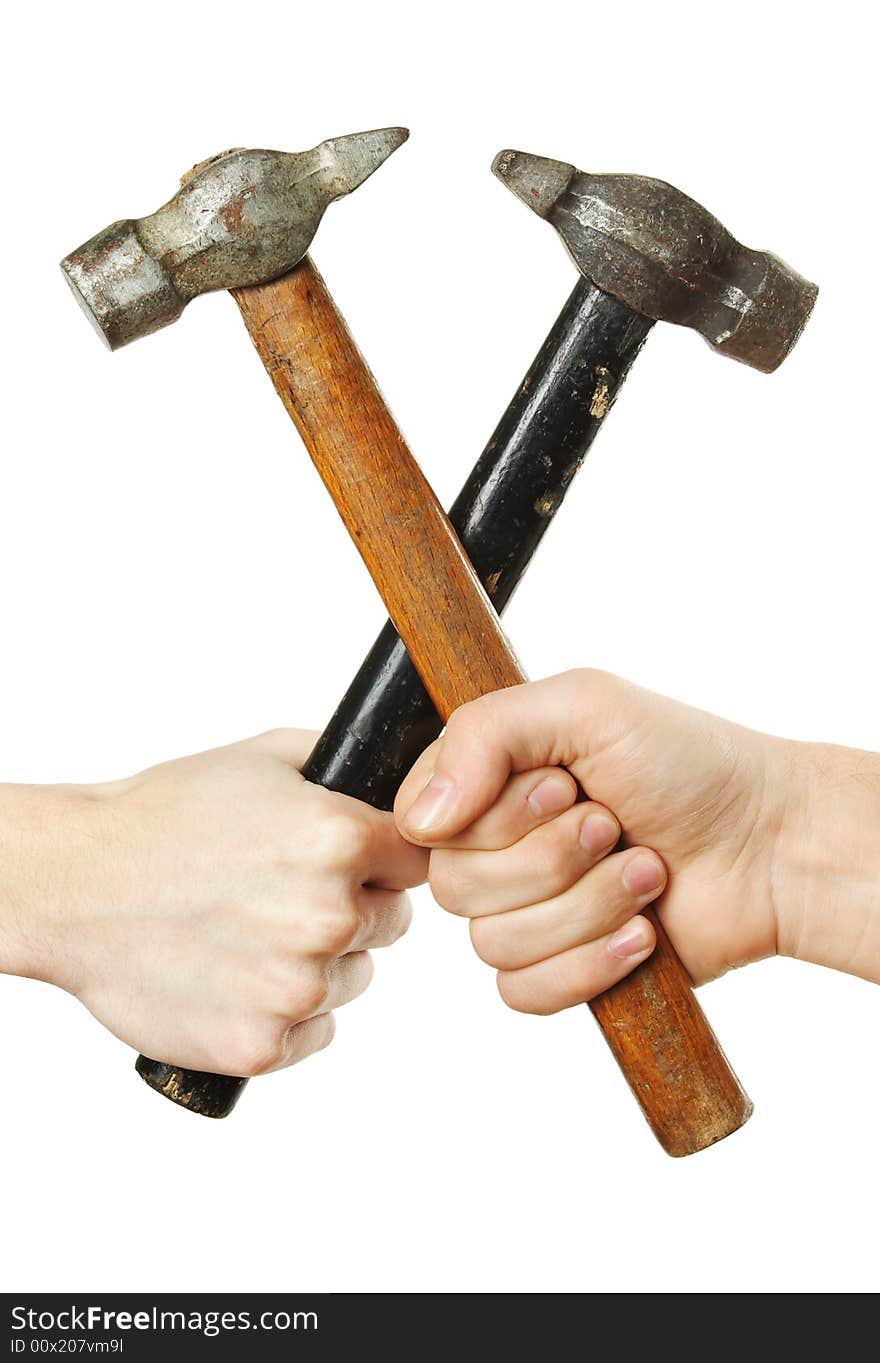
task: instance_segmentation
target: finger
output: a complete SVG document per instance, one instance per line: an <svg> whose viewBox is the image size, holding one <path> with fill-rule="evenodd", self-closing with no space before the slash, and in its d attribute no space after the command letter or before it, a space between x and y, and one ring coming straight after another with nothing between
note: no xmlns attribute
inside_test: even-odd
<svg viewBox="0 0 880 1363"><path fill-rule="evenodd" d="M305 1016L312 1017L332 1010L352 1001L366 990L372 978L374 969L372 959L367 951L356 951L333 959L322 969L323 983L321 988L316 990L314 1006ZM299 1015L302 999L301 992L295 1006Z"/></svg>
<svg viewBox="0 0 880 1363"><path fill-rule="evenodd" d="M362 889L358 896L358 907L360 925L350 946L351 950L373 949L391 946L403 936L408 929L412 919L412 905L409 897L406 893L372 889Z"/></svg>
<svg viewBox="0 0 880 1363"><path fill-rule="evenodd" d="M586 872L613 849L620 836L620 825L606 807L587 801L550 820L509 847L498 851L433 850L430 863L430 883L433 896L446 911L469 917L502 914L554 898L577 883ZM469 837L470 829L459 837Z"/></svg>
<svg viewBox="0 0 880 1363"><path fill-rule="evenodd" d="M511 773L567 765L589 753L591 743L606 741L610 733L618 734L622 721L619 707L612 702L624 684L598 673L576 672L535 683L525 684L487 695L454 712L436 753L433 774L421 790L418 784L425 775L424 766L405 779L394 807L400 830L415 843L433 846L458 834L494 804Z"/></svg>
<svg viewBox="0 0 880 1363"><path fill-rule="evenodd" d="M277 1062L263 1073L267 1073L289 1067L327 1047L333 1038L335 1031L335 1020L331 1012L320 1014L291 1026L286 1033L283 1040L280 1057Z"/></svg>
<svg viewBox="0 0 880 1363"><path fill-rule="evenodd" d="M542 1015L551 1014L590 1000L602 993L628 974L651 954L656 941L655 929L648 918L635 917L617 932L519 970L499 972L497 982L502 999L516 1011Z"/></svg>
<svg viewBox="0 0 880 1363"><path fill-rule="evenodd" d="M395 890L410 889L422 884L428 879L428 853L403 838L397 828L392 814L361 806L362 815L369 828L364 847L363 868L363 881L368 887Z"/></svg>
<svg viewBox="0 0 880 1363"><path fill-rule="evenodd" d="M299 771L305 764L321 734L317 731L289 728L278 728L260 734L232 746L245 747L257 752L280 759Z"/></svg>
<svg viewBox="0 0 880 1363"><path fill-rule="evenodd" d="M391 813L374 809L360 800L317 786L309 787L310 815L309 820L295 819L290 824L291 847L302 857L302 846L306 847L306 868L310 861L320 873L337 872L350 882L396 890L411 888L427 880L427 853L401 837Z"/></svg>
<svg viewBox="0 0 880 1363"><path fill-rule="evenodd" d="M635 848L608 856L562 894L552 899L510 912L475 919L471 924L471 938L478 955L488 964L500 970L518 970L614 932L659 896L666 885L666 869L660 858L649 849Z"/></svg>
<svg viewBox="0 0 880 1363"><path fill-rule="evenodd" d="M577 783L563 768L544 768L510 777L498 798L487 812L442 846L450 848L492 851L508 848L533 830L558 816L574 804L578 795Z"/></svg>

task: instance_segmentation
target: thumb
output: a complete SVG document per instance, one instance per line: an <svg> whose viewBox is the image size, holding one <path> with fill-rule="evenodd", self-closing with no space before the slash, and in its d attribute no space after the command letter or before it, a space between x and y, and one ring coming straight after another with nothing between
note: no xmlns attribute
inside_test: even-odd
<svg viewBox="0 0 880 1363"><path fill-rule="evenodd" d="M587 753L590 712L598 705L597 684L604 674L578 671L496 692L463 706L453 714L443 737L421 758L402 784L394 807L399 830L409 840L426 846L444 842L463 830L493 805L512 773L559 765L570 766Z"/></svg>

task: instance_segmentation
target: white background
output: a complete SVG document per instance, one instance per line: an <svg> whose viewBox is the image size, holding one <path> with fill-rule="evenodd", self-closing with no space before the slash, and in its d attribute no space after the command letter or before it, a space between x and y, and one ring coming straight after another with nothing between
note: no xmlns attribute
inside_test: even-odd
<svg viewBox="0 0 880 1363"><path fill-rule="evenodd" d="M823 286L816 312L790 361L771 378L718 358L691 332L658 326L508 616L510 634L532 676L589 662L765 730L877 748L876 162L873 64L864 5L558 4L184 5L21 6L6 24L2 335L4 388L0 566L3 649L0 768L11 781L100 780L280 724L322 725L385 616L227 297L200 299L174 327L112 356L102 349L67 293L56 260L111 219L153 211L192 163L233 144L303 149L330 135L403 121L413 137L365 188L328 213L313 252L427 472L446 501L455 494L575 280L561 244L488 173L493 154L508 144L601 170L658 174L705 202L747 244L774 249ZM231 1121L202 1122L147 1093L132 1071L133 1056L67 995L25 980L0 980L2 1083L2 1287L9 1289L315 1289L377 1291L802 1292L876 1288L879 991L864 983L792 962L765 962L705 989L702 999L757 1106L748 1128L686 1162L670 1162L654 1144L585 1009L540 1021L504 1009L463 928L420 892L411 936L380 960L372 990L343 1014L334 1046L297 1069L253 1084Z"/></svg>

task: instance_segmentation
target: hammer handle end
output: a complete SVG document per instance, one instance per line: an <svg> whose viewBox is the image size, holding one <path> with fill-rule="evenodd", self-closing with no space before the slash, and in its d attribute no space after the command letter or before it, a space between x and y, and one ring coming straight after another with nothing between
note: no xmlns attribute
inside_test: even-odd
<svg viewBox="0 0 880 1363"><path fill-rule="evenodd" d="M754 1108L733 1070L693 991L692 983L654 910L647 910L657 936L656 948L647 961L588 1005L663 1151L673 1157L682 1157L706 1149L745 1125Z"/></svg>
<svg viewBox="0 0 880 1363"><path fill-rule="evenodd" d="M231 1114L247 1082L244 1078L191 1071L140 1055L136 1063L137 1072L148 1086L177 1105L206 1117L221 1119Z"/></svg>

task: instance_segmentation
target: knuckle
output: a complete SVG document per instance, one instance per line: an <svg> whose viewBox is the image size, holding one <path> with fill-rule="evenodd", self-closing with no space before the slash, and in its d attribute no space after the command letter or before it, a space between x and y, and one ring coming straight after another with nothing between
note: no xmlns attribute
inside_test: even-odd
<svg viewBox="0 0 880 1363"><path fill-rule="evenodd" d="M612 699L619 691L621 682L611 674L599 669L587 667L572 669L562 674L559 680L563 688L564 694L573 714L580 713L586 705L591 711L597 706L601 706Z"/></svg>
<svg viewBox="0 0 880 1363"><path fill-rule="evenodd" d="M321 1012L328 998L329 984L324 971L313 969L302 973L292 1002L291 1013L300 1020Z"/></svg>
<svg viewBox="0 0 880 1363"><path fill-rule="evenodd" d="M554 886L566 877L567 873L577 874L578 870L570 829L551 822L542 830L542 836L530 853L528 874L530 881L534 881L537 886L549 883Z"/></svg>
<svg viewBox="0 0 880 1363"><path fill-rule="evenodd" d="M328 868L337 869L355 866L368 855L372 840L372 831L367 820L355 813L335 808L323 815L316 826L316 853L318 860Z"/></svg>
<svg viewBox="0 0 880 1363"><path fill-rule="evenodd" d="M276 1024L267 1023L250 1023L234 1041L229 1049L227 1062L231 1073L241 1077L250 1078L264 1074L275 1068L284 1059L286 1031Z"/></svg>
<svg viewBox="0 0 880 1363"><path fill-rule="evenodd" d="M585 685L589 685L594 677L599 675L596 669L585 667L579 667L567 670L561 674L561 680L572 687L580 688Z"/></svg>
<svg viewBox="0 0 880 1363"><path fill-rule="evenodd" d="M473 916L480 899L480 886L463 867L463 860L467 856L467 852L433 852L430 858L429 874L430 892L442 909L464 919Z"/></svg>
<svg viewBox="0 0 880 1363"><path fill-rule="evenodd" d="M335 1020L332 1013L323 1013L311 1019L296 1024L288 1029L285 1039L285 1066L291 1066L324 1049L331 1043L335 1034Z"/></svg>
<svg viewBox="0 0 880 1363"><path fill-rule="evenodd" d="M349 855L351 864L358 865L369 859L372 853L374 842L374 831L371 819L367 816L361 815L350 819L348 838Z"/></svg>
<svg viewBox="0 0 880 1363"><path fill-rule="evenodd" d="M490 697L481 697L463 705L451 715L446 727L446 735L453 738L457 744L480 740L486 733L491 721L491 717L488 702Z"/></svg>
<svg viewBox="0 0 880 1363"><path fill-rule="evenodd" d="M562 679L566 685L576 692L581 693L586 689L591 690L602 684L603 680L607 678L608 674L598 669L587 667L573 668L562 674Z"/></svg>
<svg viewBox="0 0 880 1363"><path fill-rule="evenodd" d="M246 1037L252 1036L258 1028L268 1025L271 1019L282 1014L291 992L291 967L280 951L267 952L264 958L250 963L242 969L237 981L237 1002L240 1016L245 1024L244 1033Z"/></svg>
<svg viewBox="0 0 880 1363"><path fill-rule="evenodd" d="M467 916L467 903L473 899L473 887L461 868L462 852L435 851L432 855L429 866L429 882L432 894L438 904L448 912L461 916Z"/></svg>
<svg viewBox="0 0 880 1363"><path fill-rule="evenodd" d="M473 722L475 705L473 701L464 704L457 708L449 717L446 727L446 735L458 735L468 731Z"/></svg>
<svg viewBox="0 0 880 1363"><path fill-rule="evenodd" d="M514 1011L532 1015L546 1015L556 1010L544 1006L540 997L532 991L524 988L521 980L517 978L518 972L499 970L496 979L498 991L504 1003Z"/></svg>
<svg viewBox="0 0 880 1363"><path fill-rule="evenodd" d="M489 966L497 968L502 966L506 955L505 946L506 932L494 921L492 916L470 920L470 936L473 947L478 957Z"/></svg>
<svg viewBox="0 0 880 1363"><path fill-rule="evenodd" d="M361 927L361 917L354 902L344 900L325 913L319 934L326 953L332 956L344 955L356 940Z"/></svg>

